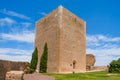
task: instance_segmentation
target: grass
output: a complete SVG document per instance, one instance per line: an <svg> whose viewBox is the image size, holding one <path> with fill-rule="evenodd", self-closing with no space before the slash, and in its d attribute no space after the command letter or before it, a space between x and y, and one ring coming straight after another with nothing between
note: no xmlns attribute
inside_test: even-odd
<svg viewBox="0 0 120 80"><path fill-rule="evenodd" d="M48 74L46 75L53 76L55 77L55 80L120 80L120 74L115 74L111 73L111 74L106 71L107 72L103 71L105 72L90 72L82 73L68 74Z"/></svg>

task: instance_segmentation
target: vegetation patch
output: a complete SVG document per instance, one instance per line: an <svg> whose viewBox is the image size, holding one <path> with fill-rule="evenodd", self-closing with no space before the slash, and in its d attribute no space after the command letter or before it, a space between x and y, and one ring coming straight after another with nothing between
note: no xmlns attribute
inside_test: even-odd
<svg viewBox="0 0 120 80"><path fill-rule="evenodd" d="M110 63L109 68L109 72L112 73L120 73L120 57L118 60L114 60Z"/></svg>
<svg viewBox="0 0 120 80"><path fill-rule="evenodd" d="M47 75L56 77L55 78L55 80L120 80L120 74L118 74L116 75L116 73L111 73L114 74L115 74L114 76L110 76L107 74L110 74L106 71L101 71L103 72L90 72L82 73L68 74L45 74Z"/></svg>
<svg viewBox="0 0 120 80"><path fill-rule="evenodd" d="M31 62L29 66L25 72L26 73L31 73L35 72L38 60L38 51L36 47L33 53L32 52L32 57Z"/></svg>

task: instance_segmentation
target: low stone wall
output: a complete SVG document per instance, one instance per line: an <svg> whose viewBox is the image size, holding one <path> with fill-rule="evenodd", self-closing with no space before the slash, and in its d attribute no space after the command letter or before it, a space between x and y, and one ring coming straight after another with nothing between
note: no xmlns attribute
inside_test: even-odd
<svg viewBox="0 0 120 80"><path fill-rule="evenodd" d="M3 60L0 60L0 80L5 80L6 72L13 70L22 71L26 69L29 64L28 62L16 62Z"/></svg>
<svg viewBox="0 0 120 80"><path fill-rule="evenodd" d="M91 70L94 71L107 71L108 69L108 67L106 66L91 66Z"/></svg>
<svg viewBox="0 0 120 80"><path fill-rule="evenodd" d="M0 80L5 80L5 78L6 70L3 64L0 64Z"/></svg>
<svg viewBox="0 0 120 80"><path fill-rule="evenodd" d="M5 80L23 80L23 76L24 72L22 71L10 71L6 73L6 77Z"/></svg>

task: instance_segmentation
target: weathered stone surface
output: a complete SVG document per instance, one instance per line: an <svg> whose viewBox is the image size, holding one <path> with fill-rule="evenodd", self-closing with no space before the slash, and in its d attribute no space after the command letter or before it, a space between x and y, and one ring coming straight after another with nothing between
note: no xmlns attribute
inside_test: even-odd
<svg viewBox="0 0 120 80"><path fill-rule="evenodd" d="M107 71L108 70L108 66L91 66L91 70L94 71Z"/></svg>
<svg viewBox="0 0 120 80"><path fill-rule="evenodd" d="M92 54L86 54L86 69L89 70L90 70L92 65L93 67L95 63L95 56Z"/></svg>
<svg viewBox="0 0 120 80"><path fill-rule="evenodd" d="M81 19L76 16L61 6L59 6L59 7L43 18L41 20L37 21L36 26L36 33L35 42L35 46L38 50L38 64L37 68L39 71L39 65L41 56L43 52L45 42L47 42L48 46L48 55L47 72L50 73L64 73L81 72L85 72L86 70L86 23Z"/></svg>
<svg viewBox="0 0 120 80"><path fill-rule="evenodd" d="M3 60L0 60L0 80L5 80L6 72L13 70L15 70L22 71L26 69L29 63L27 62L16 62Z"/></svg>
<svg viewBox="0 0 120 80"><path fill-rule="evenodd" d="M6 76L5 80L22 80L24 72L22 71L10 71L6 73Z"/></svg>
<svg viewBox="0 0 120 80"><path fill-rule="evenodd" d="M5 78L6 70L3 64L0 64L0 80L5 80Z"/></svg>
<svg viewBox="0 0 120 80"><path fill-rule="evenodd" d="M45 75L35 73L33 74L24 74L23 79L26 80L55 80L55 78L54 77Z"/></svg>

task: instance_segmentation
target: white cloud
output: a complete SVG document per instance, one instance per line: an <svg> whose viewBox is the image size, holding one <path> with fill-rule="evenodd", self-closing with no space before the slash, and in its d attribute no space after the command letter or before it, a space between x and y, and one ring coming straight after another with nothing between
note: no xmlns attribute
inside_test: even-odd
<svg viewBox="0 0 120 80"><path fill-rule="evenodd" d="M6 9L2 9L0 12L4 14L17 17L22 19L31 20L31 18L25 15L12 11Z"/></svg>
<svg viewBox="0 0 120 80"><path fill-rule="evenodd" d="M29 54L33 51L31 50L25 50L19 49L7 48L0 48L0 54L5 54L3 55L7 54L11 54L15 55L13 54L22 55L31 55Z"/></svg>
<svg viewBox="0 0 120 80"><path fill-rule="evenodd" d="M0 21L0 26L11 26L11 25L16 23L17 22L12 19L7 17L4 18L1 18Z"/></svg>
<svg viewBox="0 0 120 80"><path fill-rule="evenodd" d="M15 33L1 33L0 36L3 40L11 40L23 42L33 43L34 42L34 38L35 36L34 32L28 31L23 31L25 32Z"/></svg>
<svg viewBox="0 0 120 80"><path fill-rule="evenodd" d="M96 64L94 65L100 65L98 66L103 65L108 65L112 60L116 60L116 59L120 58L120 48L116 48L102 49L94 49L88 48L87 51L87 53L91 53L95 55L96 57Z"/></svg>
<svg viewBox="0 0 120 80"><path fill-rule="evenodd" d="M0 53L0 59L4 60L17 61L25 61L30 62L31 58L31 56L27 56L23 55L21 56L17 55L19 56L6 55L1 55Z"/></svg>
<svg viewBox="0 0 120 80"><path fill-rule="evenodd" d="M30 61L31 59L31 57L33 50L24 50L20 49L6 48L0 48L0 59L6 60L19 61Z"/></svg>
<svg viewBox="0 0 120 80"><path fill-rule="evenodd" d="M96 42L100 41L111 42L120 41L120 37L113 37L107 36L100 34L98 35L87 35L87 42Z"/></svg>
<svg viewBox="0 0 120 80"><path fill-rule="evenodd" d="M120 58L120 37L111 37L107 35L101 35L103 34L99 35L101 34L97 35L88 35L87 38L87 53L91 53L95 55L96 57L96 64L94 65L107 65L113 60Z"/></svg>

